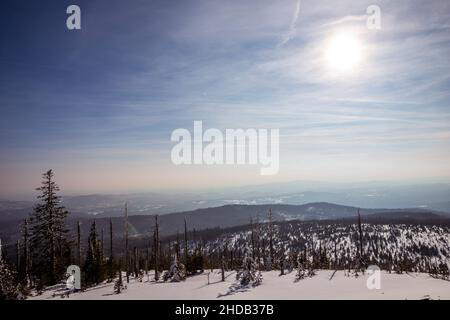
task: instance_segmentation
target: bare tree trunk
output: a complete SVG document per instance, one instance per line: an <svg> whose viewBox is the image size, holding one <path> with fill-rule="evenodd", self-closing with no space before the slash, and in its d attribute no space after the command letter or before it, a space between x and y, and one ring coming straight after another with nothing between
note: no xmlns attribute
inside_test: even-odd
<svg viewBox="0 0 450 320"><path fill-rule="evenodd" d="M221 280L222 282L225 281L225 271L224 260L223 253L222 251L221 258Z"/></svg>
<svg viewBox="0 0 450 320"><path fill-rule="evenodd" d="M114 268L113 261L113 229L112 220L110 217L109 228L110 238L110 242L109 247L110 245L109 251L110 249L109 264L109 278L112 280L114 278L113 269Z"/></svg>
<svg viewBox="0 0 450 320"><path fill-rule="evenodd" d="M128 284L129 282L129 263L128 236L128 216L127 203L125 203L125 260L126 274L126 278Z"/></svg>
<svg viewBox="0 0 450 320"><path fill-rule="evenodd" d="M78 266L81 266L81 236L80 225L80 221L78 221L77 224L77 260Z"/></svg>
<svg viewBox="0 0 450 320"><path fill-rule="evenodd" d="M187 268L188 260L188 248L187 231L187 223L185 218L184 221L184 255L185 265Z"/></svg>
<svg viewBox="0 0 450 320"><path fill-rule="evenodd" d="M24 224L23 238L24 240L24 251L23 255L24 257L24 272L25 280L27 281L29 280L30 264L30 256L29 243L28 224L28 219L25 219Z"/></svg>
<svg viewBox="0 0 450 320"><path fill-rule="evenodd" d="M273 239L272 220L272 212L270 208L269 210L269 215L268 213L269 221L269 256L271 267L272 269L274 261L273 260Z"/></svg>
<svg viewBox="0 0 450 320"><path fill-rule="evenodd" d="M147 245L146 249L146 253L145 268L145 273L148 277L148 270L149 254L149 248Z"/></svg>
<svg viewBox="0 0 450 320"><path fill-rule="evenodd" d="M100 251L101 259L101 263L103 263L104 259L104 230L102 227L101 232L101 253Z"/></svg>
<svg viewBox="0 0 450 320"><path fill-rule="evenodd" d="M251 234L251 240L252 256L253 260L255 260L255 248L254 231L254 227L252 218L250 218Z"/></svg>
<svg viewBox="0 0 450 320"><path fill-rule="evenodd" d="M16 269L19 274L20 274L21 266L21 261L20 257L21 255L20 244L20 240L17 240L16 245L16 252L17 256L16 257Z"/></svg>
<svg viewBox="0 0 450 320"><path fill-rule="evenodd" d="M359 267L362 271L363 269L363 234L361 221L360 210L358 207L358 222L359 240Z"/></svg>
<svg viewBox="0 0 450 320"><path fill-rule="evenodd" d="M154 240L155 268L155 275L154 277L155 281L158 281L159 279L158 265L159 261L160 250L159 239L158 220L158 217L156 214L155 219L155 225L154 236Z"/></svg>
<svg viewBox="0 0 450 320"><path fill-rule="evenodd" d="M177 230L176 246L175 248L176 258L178 262L179 260L180 251L179 240L179 234Z"/></svg>
<svg viewBox="0 0 450 320"><path fill-rule="evenodd" d="M133 266L135 278L137 278L139 274L139 262L138 251L137 247L134 247L133 253L134 257L134 262Z"/></svg>

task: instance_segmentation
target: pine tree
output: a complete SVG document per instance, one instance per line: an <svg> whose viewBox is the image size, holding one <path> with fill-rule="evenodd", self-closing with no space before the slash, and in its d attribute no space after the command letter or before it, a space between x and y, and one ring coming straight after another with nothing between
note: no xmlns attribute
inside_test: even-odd
<svg viewBox="0 0 450 320"><path fill-rule="evenodd" d="M65 268L68 264L70 259L67 255L70 250L70 244L67 238L68 231L65 226L65 220L68 214L67 210L61 205L60 197L56 194L60 189L53 179L54 175L52 169L43 174L43 180L40 188L35 189L41 193L37 198L41 201L35 207L30 219L31 227L31 237L30 241L32 253L33 267L33 274L38 280L38 284L40 287L54 284L61 279L64 274Z"/></svg>

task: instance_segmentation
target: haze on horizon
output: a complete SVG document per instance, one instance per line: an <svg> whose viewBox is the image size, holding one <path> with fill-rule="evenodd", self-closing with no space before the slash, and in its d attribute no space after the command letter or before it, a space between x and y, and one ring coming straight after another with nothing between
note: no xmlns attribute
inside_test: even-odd
<svg viewBox="0 0 450 320"><path fill-rule="evenodd" d="M381 30L371 30L366 27L366 9L373 1L342 0L332 5L327 1L212 1L190 0L181 2L159 1L79 0L82 11L82 31L70 31L65 28L65 10L70 1L32 2L21 0L7 0L2 3L0 23L0 196L30 194L39 185L42 171L53 168L56 180L65 194L76 194L205 189L301 180L341 182L418 180L427 178L450 179L450 4L446 1L376 1L381 10ZM276 176L260 176L258 166L176 166L171 163L171 132L179 127L193 131L193 120L202 120L206 128L280 128L280 170Z"/></svg>

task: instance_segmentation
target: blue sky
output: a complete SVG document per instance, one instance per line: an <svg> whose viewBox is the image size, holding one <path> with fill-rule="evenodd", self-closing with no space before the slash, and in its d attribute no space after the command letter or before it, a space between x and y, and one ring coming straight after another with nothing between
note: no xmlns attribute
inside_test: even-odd
<svg viewBox="0 0 450 320"><path fill-rule="evenodd" d="M328 1L142 1L39 1L7 0L2 2L0 13L0 194L7 196L31 192L38 183L42 171L52 167L64 191L68 193L116 192L214 187L294 180L360 181L365 180L392 180L450 176L450 4L446 1L343 1L333 4ZM280 173L275 176L261 178L258 167L248 166L237 167L175 166L170 162L170 133L178 127L192 129L194 120L202 120L205 127L228 128L280 128ZM363 48L361 62L351 75L336 75L322 60L328 41L335 33L354 33ZM82 12L82 31L70 31L65 28L66 9L69 4L79 4ZM366 7L376 3L381 9L381 30L369 30L366 26Z"/></svg>

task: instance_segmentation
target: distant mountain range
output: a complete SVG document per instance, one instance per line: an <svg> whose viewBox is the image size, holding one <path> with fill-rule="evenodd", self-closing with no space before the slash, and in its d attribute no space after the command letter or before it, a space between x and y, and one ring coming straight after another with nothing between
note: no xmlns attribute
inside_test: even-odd
<svg viewBox="0 0 450 320"><path fill-rule="evenodd" d="M99 194L74 196L63 196L63 203L74 216L118 217L123 215L124 203L128 201L129 215L150 215L157 214L161 215L176 212L187 211L204 208L219 207L230 204L252 205L281 204L300 205L315 202L326 202L346 205L355 207L376 208L416 208L446 212L450 213L450 184L443 182L439 183L423 182L396 182L333 183L306 181L291 182L241 187L218 189L201 192L155 193L143 193L112 195L103 195ZM32 210L35 201L0 201L0 221L16 220L25 218Z"/></svg>
<svg viewBox="0 0 450 320"><path fill-rule="evenodd" d="M186 219L189 230L202 230L216 228L225 228L249 224L251 220L263 222L268 221L268 213L271 209L274 221L304 220L325 220L348 219L356 221L358 208L354 207L322 202L299 205L273 204L269 205L227 205L218 207L206 208L160 215L158 219L161 235L166 236L184 232L184 219ZM411 223L419 223L450 222L450 214L431 210L419 209L370 209L362 208L360 212L365 222L375 222L381 219L385 221L389 219ZM98 217L86 215L69 215L68 224L72 231L76 230L76 223L80 220L82 234L87 234L91 223L95 220L97 225L97 229L108 232L110 218L113 223L114 234L120 238L123 234L124 226L123 213L121 217ZM154 215L131 215L129 219L129 233L131 237L152 235L155 219ZM10 241L17 240L20 221L16 220L0 221L0 236Z"/></svg>

